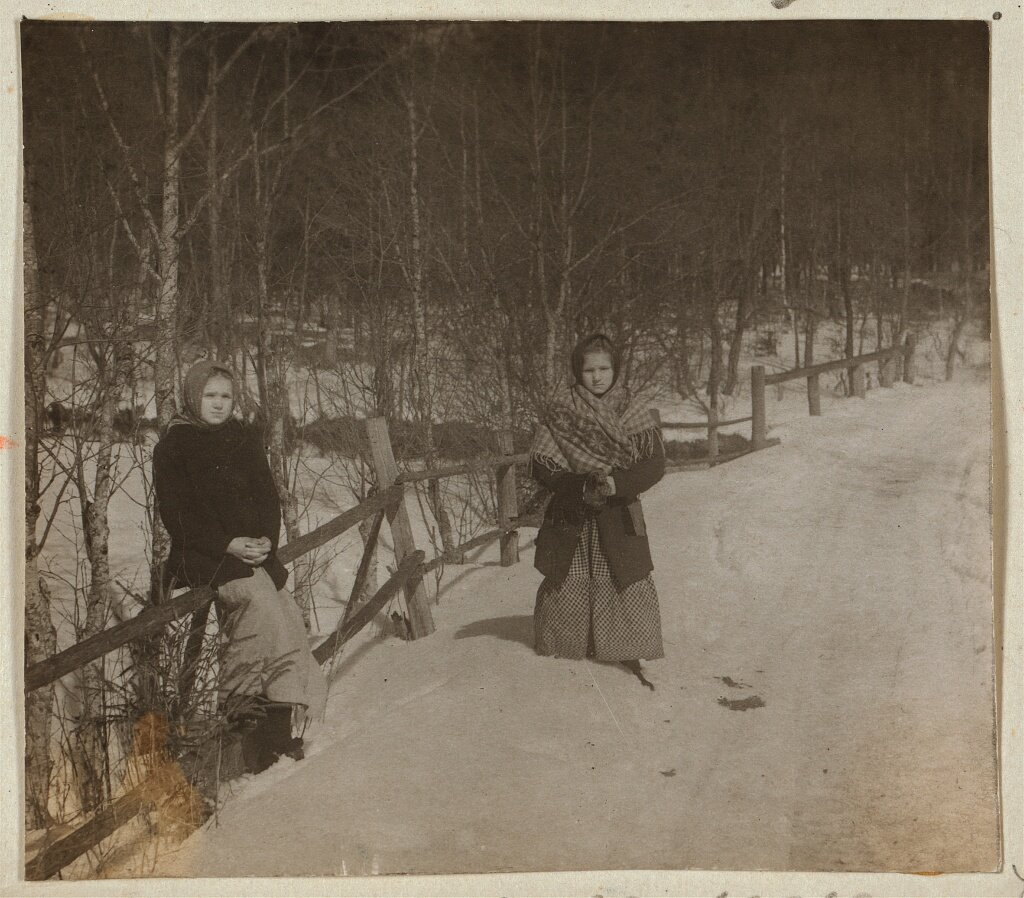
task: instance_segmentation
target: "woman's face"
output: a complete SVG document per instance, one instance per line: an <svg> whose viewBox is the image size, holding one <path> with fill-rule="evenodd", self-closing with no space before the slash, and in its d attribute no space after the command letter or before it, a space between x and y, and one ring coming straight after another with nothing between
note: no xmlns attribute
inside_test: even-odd
<svg viewBox="0 0 1024 898"><path fill-rule="evenodd" d="M202 393L200 409L200 416L203 422L210 425L218 425L224 423L231 415L233 407L233 386L231 380L218 374L208 380Z"/></svg>
<svg viewBox="0 0 1024 898"><path fill-rule="evenodd" d="M609 390L614 380L614 371L610 355L604 351L585 352L580 379L583 386L594 395L601 396Z"/></svg>

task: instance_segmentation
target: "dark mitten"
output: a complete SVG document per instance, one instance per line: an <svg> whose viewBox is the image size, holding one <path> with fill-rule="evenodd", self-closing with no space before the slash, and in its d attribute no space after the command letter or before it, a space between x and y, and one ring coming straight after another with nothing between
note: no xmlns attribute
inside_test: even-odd
<svg viewBox="0 0 1024 898"><path fill-rule="evenodd" d="M552 519L557 522L574 523L582 522L585 515L586 504L584 500L584 490L587 478L585 474L566 473L560 477L555 487L551 512Z"/></svg>
<svg viewBox="0 0 1024 898"><path fill-rule="evenodd" d="M603 508L611 491L608 487L606 475L600 472L589 474L583 490L583 498L585 503L589 508L597 510Z"/></svg>

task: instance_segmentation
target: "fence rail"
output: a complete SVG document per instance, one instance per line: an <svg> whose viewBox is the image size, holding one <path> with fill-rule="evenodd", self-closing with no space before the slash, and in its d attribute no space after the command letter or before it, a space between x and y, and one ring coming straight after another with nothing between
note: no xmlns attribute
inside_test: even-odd
<svg viewBox="0 0 1024 898"><path fill-rule="evenodd" d="M793 369L766 375L765 380L766 385L776 384L805 377L815 376L829 371L854 368L876 361L886 361L904 355L905 349L900 345L883 350L858 356L830 361L803 368Z"/></svg>
<svg viewBox="0 0 1024 898"><path fill-rule="evenodd" d="M429 470L404 472L398 475L394 482L401 484L433 480L470 473L475 473L513 464L525 463L529 461L529 452L516 455L486 457L458 465Z"/></svg>
<svg viewBox="0 0 1024 898"><path fill-rule="evenodd" d="M707 430L711 421L707 422L662 422L660 426L664 429ZM745 416L745 417L715 422L715 427L720 428L746 423L752 420L752 416Z"/></svg>
<svg viewBox="0 0 1024 898"><path fill-rule="evenodd" d="M143 811L156 805L162 795L167 793L164 778L157 772L147 777L144 781L104 807L83 824L40 848L37 853L25 862L25 880L35 881L48 879L126 824Z"/></svg>

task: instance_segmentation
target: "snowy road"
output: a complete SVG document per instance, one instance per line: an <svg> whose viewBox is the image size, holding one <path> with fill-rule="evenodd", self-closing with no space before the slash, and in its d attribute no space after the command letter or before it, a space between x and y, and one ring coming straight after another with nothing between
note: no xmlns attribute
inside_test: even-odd
<svg viewBox="0 0 1024 898"><path fill-rule="evenodd" d="M476 565L449 569L436 615L438 633L415 643L364 641L347 652L332 688L328 717L304 762L286 761L238 788L212 824L160 861L157 875L223 876L635 868L990 870L997 865L988 517L988 395L984 383L965 383L871 392L868 400L836 403L822 419L798 418L774 431L784 444L717 469L669 476L645 498L665 627L667 659L649 664L653 695L618 666L540 658L532 652L531 611L538 580L529 549L515 568L497 567L492 547Z"/></svg>

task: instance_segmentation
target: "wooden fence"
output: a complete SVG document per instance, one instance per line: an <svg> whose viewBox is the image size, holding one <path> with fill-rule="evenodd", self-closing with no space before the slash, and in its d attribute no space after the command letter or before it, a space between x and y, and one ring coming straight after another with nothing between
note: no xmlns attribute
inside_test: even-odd
<svg viewBox="0 0 1024 898"><path fill-rule="evenodd" d="M707 422L663 422L659 422L663 430L671 429L706 432L708 452L706 458L697 459L680 462L667 462L666 471L679 471L705 467L712 467L739 458L753 450L749 448L724 454L720 451L718 431L722 428L752 421L752 416L748 416L724 421L718 420L716 410L710 409Z"/></svg>
<svg viewBox="0 0 1024 898"><path fill-rule="evenodd" d="M394 457L386 420L379 418L366 421L366 433L379 491L356 506L280 548L278 557L287 564L336 538L369 517L373 519L344 616L334 632L312 650L317 662L326 663L402 590L405 596L411 639L433 633L434 625L422 578L440 566L461 559L465 553L499 539L502 565L509 566L518 562L518 526L539 526L539 517L520 517L518 512L515 467L529 460L529 454L513 454L511 433L497 434L496 455L459 465L424 471L400 473ZM491 470L495 471L497 491L497 526L428 561L416 545L411 524L409 485L416 482ZM131 642L161 632L170 623L191 614L205 626L205 613L216 595L211 587L193 588L25 669L25 693L38 689ZM107 837L142 810L156 804L163 791L161 768L75 829L44 845L26 864L27 879L47 879ZM363 605L358 603L366 582L383 519L388 518L394 542L397 568L388 580ZM179 688L191 688L195 672L179 681ZM188 706L183 696L179 696L178 707Z"/></svg>
<svg viewBox="0 0 1024 898"><path fill-rule="evenodd" d="M423 582L424 575L446 563L458 563L465 553L499 539L502 566L518 563L518 527L540 525L540 516L519 517L515 466L529 462L529 453L513 454L511 432L498 433L495 455L462 464L422 471L399 472L385 419L377 418L366 421L366 434L379 492L280 549L277 556L287 564L336 538L364 520L373 518L345 612L335 631L312 650L317 662L326 663L402 591L409 614L410 637L414 639L433 633L434 625ZM829 370L852 370L853 395L864 397L864 365L877 361L881 365L879 379L882 386L892 386L894 361L902 355L904 381L914 382L914 341L911 335L904 346L766 376L763 365L751 367L751 416L721 421L713 409L706 423L663 423L664 428L707 431L709 453L706 459L666 464L670 472L720 464L779 443L766 437L765 386L806 377L810 414L820 414L818 377ZM416 546L411 521L409 484L486 471L495 471L497 494L497 526L427 561L424 552ZM216 596L211 587L200 587L184 593L25 669L25 692L36 690L133 641L161 632L170 623L192 613L201 638L209 605ZM152 775L74 830L45 845L26 865L27 879L48 879L147 807L155 806L164 791L163 764ZM384 518L390 522L397 568L369 600L359 605ZM718 429L751 421L750 447L724 455L718 451ZM186 692L193 687L195 671L187 669L178 689ZM179 696L178 707L188 706L183 696Z"/></svg>
<svg viewBox="0 0 1024 898"><path fill-rule="evenodd" d="M806 379L809 414L815 416L821 415L819 378L821 374L835 370L846 370L849 374L852 396L863 399L866 395L865 373L867 364L878 362L879 366L879 384L883 387L890 387L894 384L896 359L903 359L903 381L913 384L915 377L915 362L916 340L914 334L909 334L902 346L895 346L873 353L840 359L806 367L766 375L764 366L758 365L751 368L752 441L754 451L768 445L765 393L766 386L803 378Z"/></svg>

